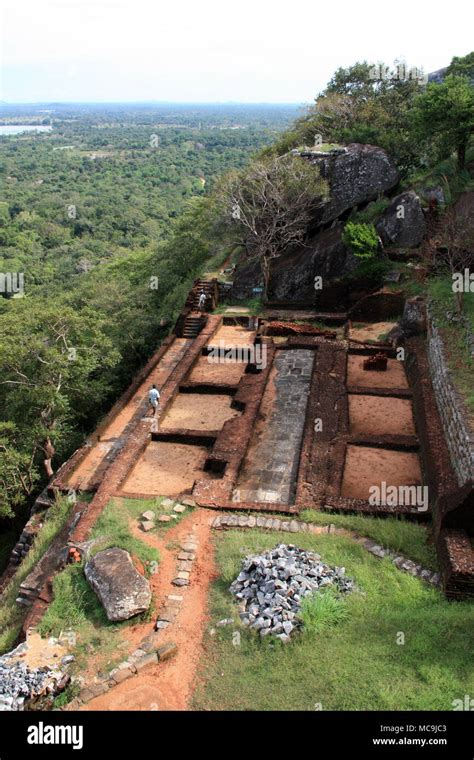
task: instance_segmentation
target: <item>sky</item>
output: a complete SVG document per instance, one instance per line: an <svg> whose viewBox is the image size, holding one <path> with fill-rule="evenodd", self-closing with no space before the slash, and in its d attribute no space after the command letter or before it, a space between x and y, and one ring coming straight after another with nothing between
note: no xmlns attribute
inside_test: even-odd
<svg viewBox="0 0 474 760"><path fill-rule="evenodd" d="M431 0L388 2L369 0L326 2L312 0L143 0L0 0L0 100L11 102L130 102L137 101L310 103L339 66L347 66L359 60L392 64L397 58L429 72L447 65L454 55L466 55L472 48L472 22L467 17L469 4L464 0L451 0L447 8Z"/></svg>

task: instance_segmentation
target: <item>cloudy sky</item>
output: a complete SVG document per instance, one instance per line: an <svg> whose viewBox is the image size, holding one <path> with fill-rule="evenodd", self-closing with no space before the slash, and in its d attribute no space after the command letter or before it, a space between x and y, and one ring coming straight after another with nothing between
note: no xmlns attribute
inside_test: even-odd
<svg viewBox="0 0 474 760"><path fill-rule="evenodd" d="M454 55L465 55L471 50L472 26L466 19L468 4L463 0L451 0L446 8L430 0L395 2L369 0L326 2L315 0L110 0L1 0L1 58L2 66L0 100L11 102L78 101L270 102L310 102L339 65L349 65L357 60L392 63L397 58L430 72L447 64Z"/></svg>

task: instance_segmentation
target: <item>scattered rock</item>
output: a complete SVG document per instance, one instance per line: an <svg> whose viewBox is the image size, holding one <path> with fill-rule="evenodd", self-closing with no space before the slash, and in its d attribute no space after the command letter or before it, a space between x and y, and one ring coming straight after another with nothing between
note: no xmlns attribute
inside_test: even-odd
<svg viewBox="0 0 474 760"><path fill-rule="evenodd" d="M171 521L171 516L167 515L160 515L158 519L159 522L166 523Z"/></svg>
<svg viewBox="0 0 474 760"><path fill-rule="evenodd" d="M153 521L155 518L155 514L153 511L149 510L147 511L146 511L141 515L141 519L145 521Z"/></svg>
<svg viewBox="0 0 474 760"><path fill-rule="evenodd" d="M189 585L189 580L182 578L174 578L172 582L173 585L179 587L185 586Z"/></svg>
<svg viewBox="0 0 474 760"><path fill-rule="evenodd" d="M161 662L171 658L177 653L178 649L177 645L173 643L168 643L158 648L157 653L158 658Z"/></svg>
<svg viewBox="0 0 474 760"><path fill-rule="evenodd" d="M147 532L151 530L155 527L155 523L151 521L144 521L142 522L141 523L141 529L145 532Z"/></svg>
<svg viewBox="0 0 474 760"><path fill-rule="evenodd" d="M228 619L223 619L217 622L216 625L218 627L224 627L230 625L231 625L234 623L234 619L232 618L226 618Z"/></svg>
<svg viewBox="0 0 474 760"><path fill-rule="evenodd" d="M182 504L179 504L174 507L173 506L173 511L176 513L180 514L185 512L186 510L186 506Z"/></svg>
<svg viewBox="0 0 474 760"><path fill-rule="evenodd" d="M112 621L119 621L128 619L147 610L151 601L151 592L149 583L135 568L129 553L117 547L113 547L99 552L86 563L85 570L85 575L89 583L98 596L106 611L108 619Z"/></svg>
<svg viewBox="0 0 474 760"><path fill-rule="evenodd" d="M173 507L175 503L174 500L173 500L169 498L165 498L161 503L161 506L166 509L169 508Z"/></svg>

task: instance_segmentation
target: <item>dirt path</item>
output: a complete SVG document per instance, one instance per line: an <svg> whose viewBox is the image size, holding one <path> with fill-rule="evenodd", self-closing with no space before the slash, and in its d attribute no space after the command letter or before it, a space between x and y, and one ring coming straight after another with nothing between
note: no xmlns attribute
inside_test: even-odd
<svg viewBox="0 0 474 760"><path fill-rule="evenodd" d="M203 636L208 617L207 601L209 585L216 576L212 546L210 525L216 514L210 510L198 509L182 520L176 527L169 530L162 538L140 532L140 538L159 550L161 559L159 571L150 578L157 611L168 594L178 594L184 598L176 621L161 633L160 639L163 644L173 641L178 647L177 655L168 661L148 667L134 677L118 685L105 694L87 703L81 710L188 710L193 691L198 663L203 653ZM198 545L189 587L177 588L171 585L171 581L176 575L177 555L180 544L190 533L194 532ZM152 630L153 622L127 628L125 636L130 643L130 653L140 642Z"/></svg>

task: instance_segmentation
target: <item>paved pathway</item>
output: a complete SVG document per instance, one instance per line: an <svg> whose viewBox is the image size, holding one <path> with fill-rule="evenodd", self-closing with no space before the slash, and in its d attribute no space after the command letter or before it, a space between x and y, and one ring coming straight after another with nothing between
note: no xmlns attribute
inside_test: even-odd
<svg viewBox="0 0 474 760"><path fill-rule="evenodd" d="M234 501L262 502L267 501L288 504L292 503L298 466L314 357L314 351L304 349L278 350L263 397L258 419L233 496Z"/></svg>

